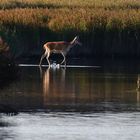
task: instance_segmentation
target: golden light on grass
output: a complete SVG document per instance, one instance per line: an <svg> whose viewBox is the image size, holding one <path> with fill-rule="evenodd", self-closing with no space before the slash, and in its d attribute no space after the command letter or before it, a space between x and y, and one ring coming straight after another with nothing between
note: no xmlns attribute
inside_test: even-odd
<svg viewBox="0 0 140 140"><path fill-rule="evenodd" d="M49 41L54 38L54 35L57 40L67 37L67 35L72 36L78 34L83 36L84 42L87 46L93 46L93 43L98 48L93 48L93 52L97 49L100 54L100 50L103 49L106 54L107 50L112 53L112 49L108 47L110 44L118 49L121 49L117 46L127 46L131 45L132 50L134 45L138 47L140 34L139 35L140 27L140 0L0 0L0 33L4 34L12 43L12 36L18 43L20 35L25 37L27 44L37 41L38 43L43 38L45 34ZM31 40L27 40L28 36L32 36ZM99 46L107 46L103 48L99 48ZM116 46L116 42L121 44L117 45ZM129 36L131 32L131 39ZM101 42L100 39L105 40ZM23 40L22 36L20 39ZM84 50L86 53L87 49ZM39 36L42 35L42 38Z"/></svg>

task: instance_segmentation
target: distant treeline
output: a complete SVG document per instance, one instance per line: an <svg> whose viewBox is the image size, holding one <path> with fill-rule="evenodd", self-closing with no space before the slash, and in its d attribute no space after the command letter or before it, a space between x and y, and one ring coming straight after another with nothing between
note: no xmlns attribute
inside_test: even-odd
<svg viewBox="0 0 140 140"><path fill-rule="evenodd" d="M10 47L13 56L15 57L24 56L41 55L42 49L43 44L48 41L53 41L62 40L71 41L78 34L83 45L82 47L76 47L68 54L76 56L97 56L101 57L116 56L125 56L140 57L140 1L136 0L126 0L128 1L119 0L113 1L115 0L89 0L85 1L79 0L46 0L11 0L7 1L3 0L0 4L0 34L7 42Z"/></svg>

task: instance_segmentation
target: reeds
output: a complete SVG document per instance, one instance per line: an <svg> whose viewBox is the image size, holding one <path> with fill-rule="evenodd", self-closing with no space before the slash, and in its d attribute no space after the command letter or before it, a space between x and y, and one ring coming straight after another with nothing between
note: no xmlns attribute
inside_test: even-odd
<svg viewBox="0 0 140 140"><path fill-rule="evenodd" d="M89 52L96 53L102 50L106 53L107 51L111 53L114 51L119 53L119 49L122 49L121 46L129 46L129 44L132 44L130 48L133 48L133 44L139 47L140 39L140 1L136 0L74 0L1 0L0 7L0 34L8 35L10 36L9 41L12 36L17 40L17 45L19 42L19 36L22 36L22 39L26 37L27 44L33 43L33 39L38 41L34 42L36 47L41 44L41 38L45 34L47 39L51 39L51 36L56 39L59 38L60 34L67 37L68 34L80 34L85 46L92 46L92 52L89 48ZM116 45L118 49L112 49L112 45ZM31 41L27 40L28 36L32 36L34 37L30 38ZM83 49L83 53L87 51L87 49ZM130 39L130 35L134 39ZM106 47L104 49L103 46L108 46ZM114 33L116 35L113 37ZM100 46L100 48L95 46ZM119 43L119 45L115 44ZM108 47L110 45L111 47Z"/></svg>
<svg viewBox="0 0 140 140"><path fill-rule="evenodd" d="M0 24L3 25L7 24L18 25L30 26L37 27L37 26L41 27L48 28L53 31L64 31L69 30L90 31L97 27L102 28L110 29L115 27L116 28L123 29L132 26L136 29L139 25L140 21L140 2L136 0L103 0L105 1L99 0L89 0L85 1L79 0L39 0L1 0L0 7L4 6L3 10L0 10ZM15 4L14 9L9 9L10 6L14 5ZM40 6L41 4L44 8L39 8ZM24 9L20 7L24 5ZM53 5L50 9L49 5ZM31 7L36 7L37 8L33 8ZM5 8L8 7L8 9Z"/></svg>
<svg viewBox="0 0 140 140"><path fill-rule="evenodd" d="M26 8L24 9L20 9L4 10L0 10L0 25L10 25L14 26L19 25L25 26L36 27L48 28L53 31L60 32L72 30L86 32L92 31L96 28L102 28L106 30L108 30L112 28L115 28L119 30L130 28L135 30L135 29L140 27L140 10L128 10L130 9L124 10L114 10L94 9L90 9L88 8L84 9L80 8L76 9L63 8L57 9L46 9L48 8L42 9L43 8L33 9Z"/></svg>

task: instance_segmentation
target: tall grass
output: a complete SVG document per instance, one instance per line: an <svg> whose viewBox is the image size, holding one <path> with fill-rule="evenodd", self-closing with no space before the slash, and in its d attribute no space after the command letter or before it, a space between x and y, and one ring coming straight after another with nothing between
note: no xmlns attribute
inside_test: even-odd
<svg viewBox="0 0 140 140"><path fill-rule="evenodd" d="M107 30L114 28L121 30L131 28L134 30L140 27L140 10L128 10L130 9L124 10L114 10L94 9L96 8L92 9L87 8L85 9L81 8L77 9L62 8L58 9L41 9L43 8L33 9L26 8L24 9L20 9L4 10L0 10L0 25L16 25L14 26L20 25L24 26L37 27L48 28L53 31L59 32L63 31L72 30L87 32L88 32L95 29L93 28L103 28Z"/></svg>
<svg viewBox="0 0 140 140"><path fill-rule="evenodd" d="M103 53L103 55L109 54L113 54L117 53L122 54L132 53L133 55L137 54L139 55L140 51L139 46L140 48L140 1L136 0L78 0L1 0L0 7L0 34L4 36L9 42L14 49L13 50L18 48L26 53L30 51L26 48L21 46L28 46L28 49L32 45L39 50L44 41L51 40L56 40L63 39L70 40L74 35L79 34L83 43L86 47L79 50L77 54L81 54L84 53L93 55Z"/></svg>

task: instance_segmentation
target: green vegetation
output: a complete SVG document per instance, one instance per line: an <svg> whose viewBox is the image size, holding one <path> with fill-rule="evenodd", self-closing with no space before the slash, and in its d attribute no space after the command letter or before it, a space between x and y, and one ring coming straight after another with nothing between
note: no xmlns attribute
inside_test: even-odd
<svg viewBox="0 0 140 140"><path fill-rule="evenodd" d="M17 78L17 70L18 70L17 68L12 60L13 59L9 57L9 47L7 43L0 37L0 90L4 87L6 86L11 82Z"/></svg>
<svg viewBox="0 0 140 140"><path fill-rule="evenodd" d="M0 36L0 53L8 51L9 47L7 43L3 41L3 40Z"/></svg>
<svg viewBox="0 0 140 140"><path fill-rule="evenodd" d="M114 55L125 55L140 56L140 1L136 0L1 0L0 7L0 34L7 40L11 47L11 50L14 56L40 54L42 46L45 41L52 40L71 40L76 34L80 35L80 38L83 43L82 49L78 49L74 53L78 55L93 55L103 56Z"/></svg>
<svg viewBox="0 0 140 140"><path fill-rule="evenodd" d="M8 54L9 47L5 41L0 37L0 68L8 66L9 62L10 62L8 57L6 57L7 52ZM1 75L1 70L0 73Z"/></svg>

